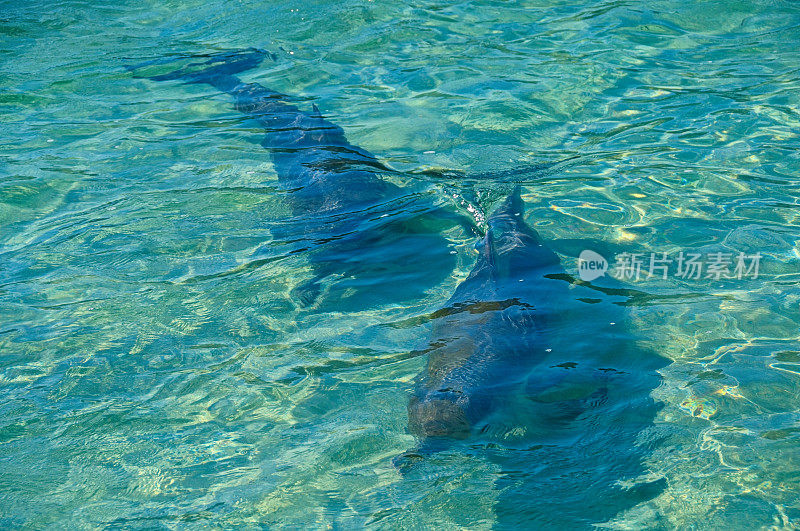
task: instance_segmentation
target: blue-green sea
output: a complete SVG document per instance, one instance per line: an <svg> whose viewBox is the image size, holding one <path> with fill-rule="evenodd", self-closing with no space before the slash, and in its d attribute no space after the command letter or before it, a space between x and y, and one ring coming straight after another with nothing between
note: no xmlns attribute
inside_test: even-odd
<svg viewBox="0 0 800 531"><path fill-rule="evenodd" d="M561 517L603 529L800 529L800 8L791 1L439 0L200 1L0 0L0 528L7 529L564 529ZM600 441L578 460L571 454L552 489L537 479L542 457L525 458L521 449L550 452L536 437L550 425L509 421L490 443L476 438L422 460L413 474L401 474L394 459L416 445L406 407L426 364L425 348L436 316L472 270L486 218L516 184L521 183L526 222L557 252L566 272L576 278L578 253L589 248L609 260L629 252L644 258L641 277L620 278L626 333L597 340L608 354L632 343L641 355L662 357L645 398L658 405L635 437L637 475L618 478L620 492L635 492L635 485L658 484L662 487L617 503L611 514L596 509L606 503L592 474L621 443L603 423L586 423L575 439ZM380 177L404 190L390 216L409 221L427 207L468 222L428 223L438 249L413 254L414 237L381 248L345 249L342 260L380 259L392 267L366 278L327 271L316 302L301 305L294 294L315 275L314 248L297 247L292 192L280 184L260 125L234 108L232 98L209 84L149 79L133 66L164 74L172 61L251 47L272 55L239 77L287 95L302 110L317 109L390 169ZM683 253L760 256L758 275L648 275L651 257ZM587 322L574 316L558 329L560 339L587 345Z"/></svg>

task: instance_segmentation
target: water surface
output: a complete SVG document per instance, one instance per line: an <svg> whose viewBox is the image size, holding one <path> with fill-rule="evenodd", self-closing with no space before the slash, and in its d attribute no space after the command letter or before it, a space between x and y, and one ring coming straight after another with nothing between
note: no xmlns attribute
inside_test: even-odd
<svg viewBox="0 0 800 531"><path fill-rule="evenodd" d="M643 439L647 478L667 480L663 492L614 516L606 524L618 528L791 528L800 524L800 413L798 169L800 110L800 10L791 2L660 3L657 8L631 2L218 2L141 0L110 5L89 1L0 1L0 467L0 523L4 527L360 527L492 527L509 501L497 461L479 451L448 454L413 481L400 477L391 459L415 444L406 430L406 403L425 359L408 355L428 338L430 313L440 309L473 266L476 234L461 226L441 227L456 264L413 300L401 300L408 287L395 278L375 279L376 304L348 303L348 278L329 278L325 290L338 296L311 309L299 307L289 294L312 275L307 255L286 253L286 241L274 236L291 214L256 126L232 109L229 99L208 86L136 80L123 66L164 56L251 47L271 50L278 58L242 76L296 97L298 106L316 106L360 145L400 172L442 167L477 174L578 157L557 172L530 176L524 186L528 221L560 254L568 270L586 243L603 252L761 252L759 279L646 279L632 285L646 294L627 308L640 349L668 358L652 398L664 404ZM391 177L416 197L459 211L452 192L474 192L487 211L510 190L507 181L490 179L470 184L411 175Z"/></svg>

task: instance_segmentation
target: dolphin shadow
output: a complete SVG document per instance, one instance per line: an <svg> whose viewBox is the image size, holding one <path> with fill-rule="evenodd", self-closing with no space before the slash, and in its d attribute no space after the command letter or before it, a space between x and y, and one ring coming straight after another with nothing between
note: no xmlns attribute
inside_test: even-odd
<svg viewBox="0 0 800 531"><path fill-rule="evenodd" d="M303 253L310 262L312 276L292 289L291 298L301 307L313 306L327 288L329 298L342 302L348 296L353 307L361 308L389 301L415 300L450 275L456 262L444 232L458 225L466 227L470 224L449 209L436 204L425 194L398 186L384 177L398 173L385 166L367 151L350 143L341 128L324 118L315 104L305 111L292 103L290 97L256 83L245 83L237 77L239 73L258 66L266 57L276 57L261 50L248 49L214 54L171 57L130 67L135 75L157 81L180 81L186 83L207 84L232 97L234 108L259 125L265 133L261 145L269 150L280 188L291 208L292 216L272 225L273 247L278 247L283 255ZM425 267L408 267L422 263Z"/></svg>

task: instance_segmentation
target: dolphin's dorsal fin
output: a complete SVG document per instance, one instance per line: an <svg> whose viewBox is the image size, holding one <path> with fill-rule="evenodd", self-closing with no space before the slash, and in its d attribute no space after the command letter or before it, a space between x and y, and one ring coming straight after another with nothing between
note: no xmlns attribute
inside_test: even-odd
<svg viewBox="0 0 800 531"><path fill-rule="evenodd" d="M312 110L315 117L319 118L323 118L323 117L320 110L316 104L312 103Z"/></svg>

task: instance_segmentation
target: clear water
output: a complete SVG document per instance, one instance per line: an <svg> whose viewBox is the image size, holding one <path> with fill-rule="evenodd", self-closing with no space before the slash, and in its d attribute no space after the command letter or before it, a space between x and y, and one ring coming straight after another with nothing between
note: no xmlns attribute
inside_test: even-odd
<svg viewBox="0 0 800 531"><path fill-rule="evenodd" d="M645 461L649 479L666 478L667 489L604 522L609 528L794 528L800 525L800 324L799 261L800 10L792 2L579 2L369 2L119 1L0 1L0 527L284 527L301 528L491 527L499 523L495 507L514 503L499 480L502 471L479 451L447 454L413 481L398 474L391 459L415 444L406 430L406 403L425 358L407 355L425 342L430 330L427 316L441 307L473 265L475 234L455 225L442 230L455 261L433 286L383 279L381 304L323 302L312 308L299 308L289 293L312 275L306 254L283 254L274 230L290 213L257 128L232 109L229 98L206 86L134 79L123 66L169 55L258 46L278 56L242 77L297 97L300 107L314 103L356 143L400 171L447 167L477 174L576 157L568 167L529 179L524 189L528 221L560 252L568 270L586 243L630 252L739 251L763 254L759 279L725 280L647 279L633 287L648 294L630 307L630 327L643 347L670 359L652 396L661 403ZM455 182L395 176L412 193L448 207ZM486 210L509 189L506 182L488 179L474 185ZM331 294L348 279L328 278L324 289ZM555 502L537 490L541 507ZM410 287L423 294L403 301Z"/></svg>

